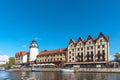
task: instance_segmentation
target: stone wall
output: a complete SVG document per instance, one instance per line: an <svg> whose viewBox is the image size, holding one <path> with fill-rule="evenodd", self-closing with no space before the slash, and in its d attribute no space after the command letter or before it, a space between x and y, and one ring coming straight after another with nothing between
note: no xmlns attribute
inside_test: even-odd
<svg viewBox="0 0 120 80"><path fill-rule="evenodd" d="M78 68L80 69L76 69L75 72L120 72L120 68Z"/></svg>

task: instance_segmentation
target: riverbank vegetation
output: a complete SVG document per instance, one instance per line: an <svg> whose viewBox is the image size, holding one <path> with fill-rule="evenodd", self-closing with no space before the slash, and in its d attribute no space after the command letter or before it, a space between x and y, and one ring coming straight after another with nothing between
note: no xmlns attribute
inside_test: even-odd
<svg viewBox="0 0 120 80"><path fill-rule="evenodd" d="M11 68L14 64L15 66L15 58L14 57L10 57L9 60L10 61L5 64L1 65L0 66L0 67Z"/></svg>

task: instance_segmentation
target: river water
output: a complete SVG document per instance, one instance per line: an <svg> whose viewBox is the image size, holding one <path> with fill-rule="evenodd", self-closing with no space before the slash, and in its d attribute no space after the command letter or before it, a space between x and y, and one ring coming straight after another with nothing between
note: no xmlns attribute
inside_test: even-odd
<svg viewBox="0 0 120 80"><path fill-rule="evenodd" d="M0 80L120 80L120 73L82 73L84 72L80 73L70 73L56 72L12 72L0 71Z"/></svg>

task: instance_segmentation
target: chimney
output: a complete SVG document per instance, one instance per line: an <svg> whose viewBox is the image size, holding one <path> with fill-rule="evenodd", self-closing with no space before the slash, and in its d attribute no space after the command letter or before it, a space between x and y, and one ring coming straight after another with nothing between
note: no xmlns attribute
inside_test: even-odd
<svg viewBox="0 0 120 80"><path fill-rule="evenodd" d="M59 51L62 52L62 49L60 47Z"/></svg>

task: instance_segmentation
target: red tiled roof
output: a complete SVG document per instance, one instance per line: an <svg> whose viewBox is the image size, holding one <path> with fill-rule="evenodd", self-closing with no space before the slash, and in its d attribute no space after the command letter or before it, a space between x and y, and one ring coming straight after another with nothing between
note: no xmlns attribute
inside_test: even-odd
<svg viewBox="0 0 120 80"><path fill-rule="evenodd" d="M27 55L27 52L21 51L22 52L17 52L16 55L16 57L24 56Z"/></svg>
<svg viewBox="0 0 120 80"><path fill-rule="evenodd" d="M92 38L94 39L92 40L96 42L98 39L99 38Z"/></svg>
<svg viewBox="0 0 120 80"><path fill-rule="evenodd" d="M84 44L89 40L84 40L81 38L79 38L77 43L75 40L71 39L70 41L76 46L79 41L80 41L81 39ZM99 38L100 37L96 38L93 38L91 37L94 42L96 42ZM104 38L108 41L109 40L109 36L104 36Z"/></svg>
<svg viewBox="0 0 120 80"><path fill-rule="evenodd" d="M51 54L61 53L62 52L66 52L67 51L66 47L65 49L61 49L48 51L44 51L40 52L40 54L36 56L48 55Z"/></svg>
<svg viewBox="0 0 120 80"><path fill-rule="evenodd" d="M105 36L105 38L108 42L109 39L109 36Z"/></svg>
<svg viewBox="0 0 120 80"><path fill-rule="evenodd" d="M71 39L71 40L75 46L77 43L75 40Z"/></svg>

